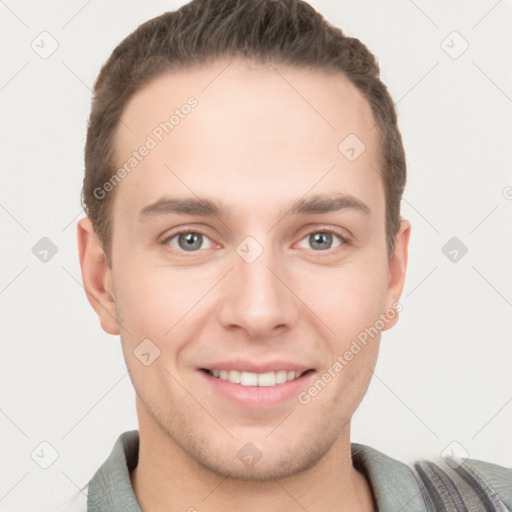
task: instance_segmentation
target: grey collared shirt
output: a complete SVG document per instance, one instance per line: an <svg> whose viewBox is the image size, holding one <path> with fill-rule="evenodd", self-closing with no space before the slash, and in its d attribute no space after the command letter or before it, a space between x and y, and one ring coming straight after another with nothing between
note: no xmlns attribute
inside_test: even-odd
<svg viewBox="0 0 512 512"><path fill-rule="evenodd" d="M419 485L411 469L405 464L385 455L377 450L364 445L352 443L351 448L354 467L366 476L372 488L379 512L427 512L427 508ZM139 431L133 430L122 434L117 440L111 453L89 483L87 499L87 512L142 512L131 484L130 473L138 464ZM506 468L489 463L467 459L473 468L488 482L509 510L512 510L512 468Z"/></svg>

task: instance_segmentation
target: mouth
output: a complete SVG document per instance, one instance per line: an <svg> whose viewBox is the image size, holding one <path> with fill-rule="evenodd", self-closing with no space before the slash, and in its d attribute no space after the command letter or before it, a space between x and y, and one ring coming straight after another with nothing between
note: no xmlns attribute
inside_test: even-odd
<svg viewBox="0 0 512 512"><path fill-rule="evenodd" d="M201 368L200 370L214 378L247 387L277 387L299 379L315 370L311 369L305 371L283 370L279 370L262 373L256 373L236 370L216 369L211 369Z"/></svg>

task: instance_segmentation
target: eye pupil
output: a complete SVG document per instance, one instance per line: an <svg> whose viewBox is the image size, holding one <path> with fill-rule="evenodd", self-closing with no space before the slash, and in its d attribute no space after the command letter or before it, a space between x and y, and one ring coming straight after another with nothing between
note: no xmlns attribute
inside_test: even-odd
<svg viewBox="0 0 512 512"><path fill-rule="evenodd" d="M187 233L185 234L181 234L178 239L179 246L184 250L188 251L198 249L200 249L202 244L202 235L198 233Z"/></svg>
<svg viewBox="0 0 512 512"><path fill-rule="evenodd" d="M332 235L329 233L318 232L320 233L315 233L310 235L310 242L312 247L320 250L324 250L329 249L332 244Z"/></svg>

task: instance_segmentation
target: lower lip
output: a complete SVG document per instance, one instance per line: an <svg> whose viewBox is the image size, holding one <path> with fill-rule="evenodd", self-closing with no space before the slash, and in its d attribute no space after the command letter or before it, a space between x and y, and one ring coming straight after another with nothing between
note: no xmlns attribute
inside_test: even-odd
<svg viewBox="0 0 512 512"><path fill-rule="evenodd" d="M307 371L298 378L288 382L271 386L244 386L240 384L236 384L229 381L214 377L203 370L198 371L214 389L220 394L234 402L240 406L247 408L265 408L275 406L297 397L300 391L304 390L309 384L315 373L314 371Z"/></svg>

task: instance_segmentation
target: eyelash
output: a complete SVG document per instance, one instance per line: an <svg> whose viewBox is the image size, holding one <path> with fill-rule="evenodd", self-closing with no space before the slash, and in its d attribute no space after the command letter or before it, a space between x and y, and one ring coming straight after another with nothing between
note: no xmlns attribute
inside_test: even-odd
<svg viewBox="0 0 512 512"><path fill-rule="evenodd" d="M351 242L347 236L334 228L321 226L321 227L307 232L300 238L299 242L311 235L317 233L325 233L332 234L338 237L341 241L340 245L331 249L312 251L316 253L333 254L345 246L351 245ZM194 228L183 228L165 237L161 244L168 245L171 239L182 234L191 234L189 233L199 234L209 239L214 243L206 233L200 229ZM201 252L201 250L196 251L190 251L190 254ZM180 253L186 253L189 251L179 250ZM176 250L174 247L172 250Z"/></svg>

